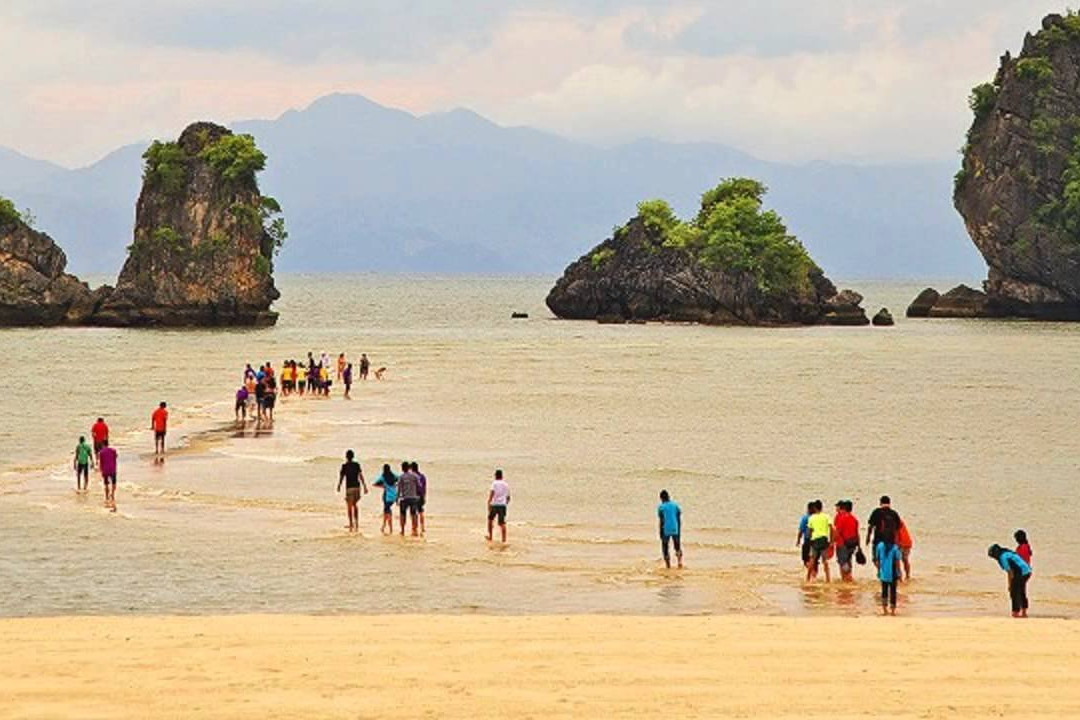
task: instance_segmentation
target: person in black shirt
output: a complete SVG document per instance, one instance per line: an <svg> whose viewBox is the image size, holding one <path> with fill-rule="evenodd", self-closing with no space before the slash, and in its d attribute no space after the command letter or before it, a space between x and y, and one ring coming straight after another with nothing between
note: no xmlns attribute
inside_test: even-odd
<svg viewBox="0 0 1080 720"><path fill-rule="evenodd" d="M891 501L889 496L881 496L880 501L880 506L873 511L868 519L866 542L872 550L876 549L877 544L888 538L890 542L895 542L898 534L901 522L899 514L891 508Z"/></svg>
<svg viewBox="0 0 1080 720"><path fill-rule="evenodd" d="M340 492L344 483L346 490L346 500L350 532L358 532L359 526L358 503L362 493L367 494L368 490L361 466L355 460L355 455L352 450L348 450L345 455L346 461L341 467L337 491Z"/></svg>

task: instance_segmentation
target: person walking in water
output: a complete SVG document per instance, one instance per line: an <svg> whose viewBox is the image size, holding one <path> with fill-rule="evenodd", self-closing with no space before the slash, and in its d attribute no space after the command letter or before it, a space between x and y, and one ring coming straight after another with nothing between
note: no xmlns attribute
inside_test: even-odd
<svg viewBox="0 0 1080 720"><path fill-rule="evenodd" d="M427 488L427 476L420 472L419 465L414 460L411 464L411 470L417 476L418 482L419 497L418 506L418 514L420 526L420 533L422 536L426 534L425 517L425 511Z"/></svg>
<svg viewBox="0 0 1080 720"><path fill-rule="evenodd" d="M418 511L420 494L419 489L419 477L413 472L411 462L402 462L402 474L399 478L398 485L400 524L400 535L405 536L407 516L411 521L411 536L418 536Z"/></svg>
<svg viewBox="0 0 1080 720"><path fill-rule="evenodd" d="M353 367L350 362L341 373L341 377L344 387L344 398L351 401L351 388L353 380Z"/></svg>
<svg viewBox="0 0 1080 720"><path fill-rule="evenodd" d="M398 476L394 474L389 464L384 464L381 475L372 484L383 489L383 517L381 529L382 534L393 534L394 528L392 511L398 496Z"/></svg>
<svg viewBox="0 0 1080 720"><path fill-rule="evenodd" d="M82 492L89 489L89 471L94 465L94 451L90 444L87 443L85 436L80 436L74 452L73 464L76 472L77 484L77 492Z"/></svg>
<svg viewBox="0 0 1080 720"><path fill-rule="evenodd" d="M366 354L367 353L362 353L360 361L359 373L360 380L367 381L370 369L370 362Z"/></svg>
<svg viewBox="0 0 1080 720"><path fill-rule="evenodd" d="M901 562L902 554L900 548L895 543L892 537L886 534L876 546L874 550L874 558L878 571L878 577L881 583L882 605L883 614L890 614L895 616L897 603L897 585L901 572Z"/></svg>
<svg viewBox="0 0 1080 720"><path fill-rule="evenodd" d="M807 571L806 581L809 582L816 577L819 563L823 566L825 574L825 583L831 582L828 554L832 542L833 526L828 516L824 513L822 501L818 500L814 502L813 512L808 519L807 523L810 531L811 545L811 565Z"/></svg>
<svg viewBox="0 0 1080 720"><path fill-rule="evenodd" d="M153 430L155 439L155 455L164 455L167 429L168 413L166 402L160 402L158 408L152 413L151 422L151 429Z"/></svg>
<svg viewBox="0 0 1080 720"><path fill-rule="evenodd" d="M341 466L337 491L340 492L344 483L346 492L345 497L347 508L349 527L349 532L359 532L359 522L358 503L361 497L361 492L367 494L368 490L361 466L355 459L355 453L350 448L345 455L346 462Z"/></svg>
<svg viewBox="0 0 1080 720"><path fill-rule="evenodd" d="M811 569L811 554L810 533L808 523L809 518L814 512L815 504L813 500L807 503L806 513L801 516L798 526L796 542L796 547L800 547L802 563L808 571Z"/></svg>
<svg viewBox="0 0 1080 720"><path fill-rule="evenodd" d="M109 441L105 440L99 455L99 467L103 481L105 497L105 506L115 512L116 508L115 492L116 488L118 456L116 450L109 446Z"/></svg>
<svg viewBox="0 0 1080 720"><path fill-rule="evenodd" d="M91 436L95 457L99 454L100 450L104 445L103 443L109 439L109 428L103 417L98 417L96 422L91 426Z"/></svg>
<svg viewBox="0 0 1080 720"><path fill-rule="evenodd" d="M495 470L495 478L492 484L487 502L488 514L486 539L492 542L494 523L497 518L500 529L502 543L505 544L507 540L507 533L506 520L508 505L511 499L510 488L504 479L502 470Z"/></svg>
<svg viewBox="0 0 1080 720"><path fill-rule="evenodd" d="M660 503L657 509L659 521L659 531L663 558L667 568L671 569L671 561L669 545L674 544L678 569L683 568L683 555L681 547L681 507L671 499L667 489L660 491Z"/></svg>
<svg viewBox="0 0 1080 720"><path fill-rule="evenodd" d="M1027 593L1027 586L1032 574L1031 566L1019 555L994 543L988 550L989 557L993 558L1007 574L1013 618L1028 618L1029 603Z"/></svg>
<svg viewBox="0 0 1080 720"><path fill-rule="evenodd" d="M858 521L853 512L853 503L849 500L843 500L836 503L836 514L834 520L834 524L836 539L836 555L843 582L853 582L854 558L861 547Z"/></svg>

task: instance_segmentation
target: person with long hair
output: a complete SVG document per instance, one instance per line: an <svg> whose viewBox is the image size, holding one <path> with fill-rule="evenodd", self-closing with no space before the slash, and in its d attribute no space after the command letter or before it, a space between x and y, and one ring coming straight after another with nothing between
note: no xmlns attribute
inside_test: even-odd
<svg viewBox="0 0 1080 720"><path fill-rule="evenodd" d="M393 521L393 508L398 496L398 477L392 470L389 464L384 464L382 472L378 478L373 482L374 486L383 488L383 518L381 530L382 534L393 534L394 530Z"/></svg>

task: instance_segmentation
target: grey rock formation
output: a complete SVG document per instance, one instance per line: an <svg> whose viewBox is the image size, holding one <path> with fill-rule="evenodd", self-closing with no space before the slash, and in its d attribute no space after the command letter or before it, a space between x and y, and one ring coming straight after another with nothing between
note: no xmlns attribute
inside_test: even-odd
<svg viewBox="0 0 1080 720"><path fill-rule="evenodd" d="M690 322L719 325L776 325L837 323L842 324L868 324L865 314L858 305L862 298L855 293L838 294L834 286L816 266L810 274L811 287L780 295L768 295L762 292L750 274L706 267L687 251L667 246L640 218L634 218L623 230L569 266L547 297L547 306L559 318L597 320L604 323L647 321Z"/></svg>
<svg viewBox="0 0 1080 720"><path fill-rule="evenodd" d="M18 217L0 216L0 326L29 326L85 323L93 314L101 298L100 294L91 293L89 287L70 274L65 273L66 259L64 253L49 236L31 228Z"/></svg>
<svg viewBox="0 0 1080 720"><path fill-rule="evenodd" d="M932 288L927 288L922 291L908 307L906 313L907 318L924 318L929 317L930 312L941 296L939 292Z"/></svg>
<svg viewBox="0 0 1080 720"><path fill-rule="evenodd" d="M872 318L872 324L877 327L889 327L894 326L895 322L893 317L888 309L883 308Z"/></svg>
<svg viewBox="0 0 1080 720"><path fill-rule="evenodd" d="M985 303L966 293L960 307L953 298L945 306L973 312L982 307L988 315L1080 320L1080 116L1080 16L1048 15L1040 32L1026 37L1019 57L1004 55L993 83L977 87L971 100L976 117L969 133L962 168L957 178L954 200L971 237L989 266Z"/></svg>

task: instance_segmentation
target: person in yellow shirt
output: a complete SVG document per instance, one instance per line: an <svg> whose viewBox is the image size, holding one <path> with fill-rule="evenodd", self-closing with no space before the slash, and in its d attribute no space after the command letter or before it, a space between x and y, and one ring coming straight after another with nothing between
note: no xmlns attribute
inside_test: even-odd
<svg viewBox="0 0 1080 720"><path fill-rule="evenodd" d="M329 372L327 366L319 365L319 386L322 392L323 396L327 397L329 396L330 386Z"/></svg>
<svg viewBox="0 0 1080 720"><path fill-rule="evenodd" d="M807 521L810 536L811 552L811 561L808 567L806 581L810 582L816 575L819 562L824 566L826 583L831 582L828 555L832 543L833 533L833 525L828 515L824 513L822 501L818 500L814 502L814 512L809 517Z"/></svg>

